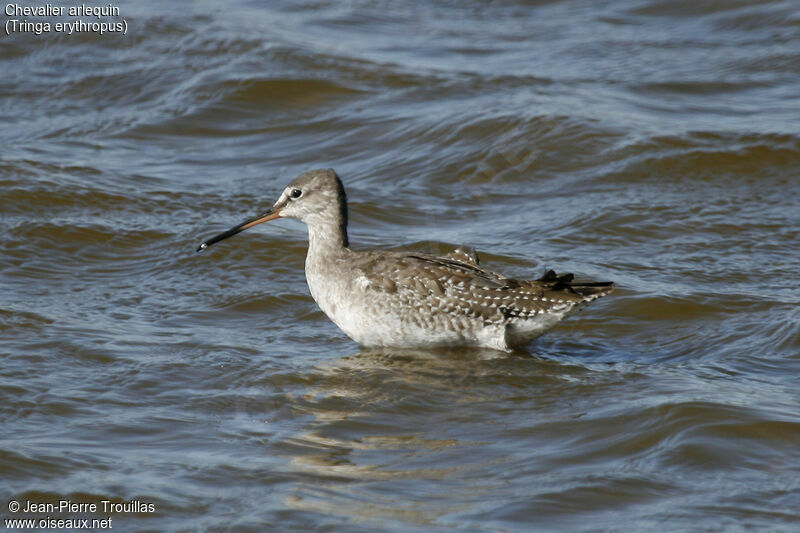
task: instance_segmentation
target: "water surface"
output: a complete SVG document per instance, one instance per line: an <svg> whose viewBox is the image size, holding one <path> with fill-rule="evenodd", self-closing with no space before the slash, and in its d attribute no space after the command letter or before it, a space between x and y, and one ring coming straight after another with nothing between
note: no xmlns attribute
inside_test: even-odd
<svg viewBox="0 0 800 533"><path fill-rule="evenodd" d="M3 518L29 516L7 511L8 500L151 502L156 511L113 514L115 530L356 531L639 531L796 530L800 515L800 292L797 287L800 210L800 60L800 17L792 1L682 2L625 0L603 8L595 2L235 2L122 3L128 34L18 34L0 37L0 222L0 492ZM197 243L271 204L287 181L304 170L333 167L341 175L351 200L351 240L356 247L408 248L439 254L464 243L480 250L485 264L509 275L535 277L548 268L619 283L618 291L555 328L519 355L459 349L432 351L363 350L343 335L314 305L304 281L305 228L294 220L269 223L195 255ZM101 514L51 513L53 517L105 517Z"/></svg>

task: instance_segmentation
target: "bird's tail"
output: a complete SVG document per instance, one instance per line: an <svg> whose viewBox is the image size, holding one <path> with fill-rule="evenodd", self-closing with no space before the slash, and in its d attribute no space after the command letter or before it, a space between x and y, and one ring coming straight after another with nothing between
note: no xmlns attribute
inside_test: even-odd
<svg viewBox="0 0 800 533"><path fill-rule="evenodd" d="M552 270L548 270L538 281L552 283L552 290L566 290L574 292L580 295L587 300L593 300L606 295L613 291L616 287L615 282L573 282L575 276L570 273L558 275Z"/></svg>

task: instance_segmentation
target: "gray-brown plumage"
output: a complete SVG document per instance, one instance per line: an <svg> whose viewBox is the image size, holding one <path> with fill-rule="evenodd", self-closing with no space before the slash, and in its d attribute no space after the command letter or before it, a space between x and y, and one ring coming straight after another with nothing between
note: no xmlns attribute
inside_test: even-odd
<svg viewBox="0 0 800 533"><path fill-rule="evenodd" d="M520 347L587 303L612 291L614 283L574 283L572 274L556 275L552 270L537 280L517 280L482 268L475 252L460 248L444 256L401 252L350 250L347 235L347 204L344 189L336 173L331 169L306 172L289 184L271 209L201 244L199 251L216 242L262 222L281 217L294 217L306 222L309 229L309 247L306 262L306 277L312 295L322 310L350 337L365 346L427 347L432 346L474 345L506 350Z"/></svg>

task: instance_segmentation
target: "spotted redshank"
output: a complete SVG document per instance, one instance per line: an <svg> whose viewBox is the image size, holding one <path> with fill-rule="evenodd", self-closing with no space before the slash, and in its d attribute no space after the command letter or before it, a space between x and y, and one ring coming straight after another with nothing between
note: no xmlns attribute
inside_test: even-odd
<svg viewBox="0 0 800 533"><path fill-rule="evenodd" d="M275 204L265 212L203 242L197 251L261 223L283 217L299 219L308 225L309 243L305 266L307 282L312 296L324 313L352 339L364 346L421 348L443 346L478 346L507 351L519 348L540 335L571 313L615 289L612 282L574 283L572 274L557 275L551 270L537 280L526 281L507 277L483 268L476 253L460 248L442 257L422 253L367 250L355 251L350 248L347 233L347 202L342 182L332 169L311 171L300 175L285 188Z"/></svg>

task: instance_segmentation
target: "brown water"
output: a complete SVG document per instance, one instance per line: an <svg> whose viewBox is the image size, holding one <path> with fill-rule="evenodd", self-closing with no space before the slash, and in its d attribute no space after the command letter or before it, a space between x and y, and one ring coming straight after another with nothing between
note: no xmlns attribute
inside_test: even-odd
<svg viewBox="0 0 800 533"><path fill-rule="evenodd" d="M128 34L17 34L0 37L0 424L0 518L112 518L114 530L357 531L637 531L798 530L800 526L800 233L800 11L795 1L706 1L520 2L233 2L127 2L119 4ZM619 283L621 288L529 346L529 355L456 350L419 352L361 350L319 312L304 282L305 227L283 220L236 237L203 254L193 253L198 242L267 206L296 173L331 166L342 176L351 200L351 238L356 247L384 246L443 252L460 243L477 247L490 267L514 276L539 276L546 267ZM152 502L153 512L9 512L7 501L58 502Z"/></svg>

